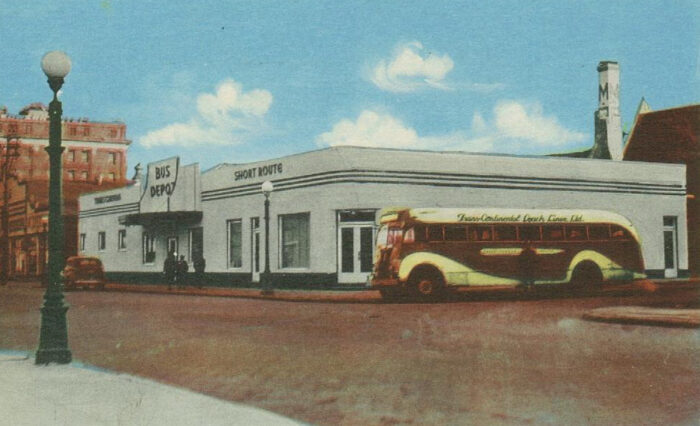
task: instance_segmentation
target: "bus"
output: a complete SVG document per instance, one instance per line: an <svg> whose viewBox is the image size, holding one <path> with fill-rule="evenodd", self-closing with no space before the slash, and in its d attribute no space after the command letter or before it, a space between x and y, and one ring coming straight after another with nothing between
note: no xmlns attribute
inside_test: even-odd
<svg viewBox="0 0 700 426"><path fill-rule="evenodd" d="M639 235L629 220L617 213L595 210L553 210L474 208L389 208L381 211L375 249L373 270L368 280L369 287L380 291L384 299L408 294L426 299L438 296L450 287L503 287L555 285L567 285L573 287L593 286L612 281L629 281L645 278Z"/></svg>

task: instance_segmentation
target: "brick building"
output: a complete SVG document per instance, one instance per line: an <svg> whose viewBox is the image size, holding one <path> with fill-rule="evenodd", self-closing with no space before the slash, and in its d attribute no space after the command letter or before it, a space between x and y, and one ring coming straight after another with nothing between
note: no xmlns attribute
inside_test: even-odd
<svg viewBox="0 0 700 426"><path fill-rule="evenodd" d="M700 104L679 107L656 111L652 111L643 99L627 142L624 152L624 160L664 163L686 164L688 248L688 259L690 275L700 276ZM672 228L675 224L665 223L663 228ZM677 243L669 239L666 245L672 245ZM668 239L666 233L673 229L667 229L663 238ZM667 266L674 260L667 259ZM673 247L667 247L670 251Z"/></svg>
<svg viewBox="0 0 700 426"><path fill-rule="evenodd" d="M0 106L0 219L0 275L5 271L5 256L8 257L9 277L37 276L42 274L46 258L46 224L48 216L48 197L49 157L44 148L48 146L49 126L47 107L42 104L34 103L25 107L16 115L8 113L6 108ZM62 144L64 151L62 160L63 182L63 211L65 227L65 256L77 254L77 202L80 194L88 192L122 186L126 183L126 153L130 142L126 137L126 124L118 122L92 122L85 118L71 119L65 117L62 126Z"/></svg>

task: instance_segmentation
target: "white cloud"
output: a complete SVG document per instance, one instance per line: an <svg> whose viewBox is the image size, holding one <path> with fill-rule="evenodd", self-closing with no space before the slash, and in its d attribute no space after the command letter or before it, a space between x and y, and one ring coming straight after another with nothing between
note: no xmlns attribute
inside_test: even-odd
<svg viewBox="0 0 700 426"><path fill-rule="evenodd" d="M546 153L586 139L586 134L569 130L560 125L555 117L545 116L539 104L524 104L516 101L509 100L499 102L493 109L493 118L489 121L478 112L474 113L469 130L457 130L445 134L424 136L419 135L417 131L391 115L370 110L362 111L356 120L344 119L335 124L329 132L322 133L315 139L318 146L333 146L346 145L389 148L440 150L456 150L472 152L491 152L529 154Z"/></svg>
<svg viewBox="0 0 700 426"><path fill-rule="evenodd" d="M445 90L450 88L444 81L446 75L453 69L454 63L448 54L440 55L425 50L420 42L412 42L400 46L393 57L389 60L382 60L374 67L371 77L372 82L381 89L393 92L410 92L427 87L431 87Z"/></svg>
<svg viewBox="0 0 700 426"><path fill-rule="evenodd" d="M203 93L196 98L197 115L186 122L174 123L148 133L139 140L144 147L165 146L178 146L189 147L207 145L234 145L242 142L246 136L263 126L263 119L269 109L273 99L269 91L259 89L243 92L242 85L230 79L219 84L215 93Z"/></svg>
<svg viewBox="0 0 700 426"><path fill-rule="evenodd" d="M537 103L527 105L511 100L499 102L494 109L495 129L501 139L514 139L523 140L542 147L556 147L572 142L582 141L587 138L584 133L567 130L559 124L557 119L552 116L545 116L541 105Z"/></svg>

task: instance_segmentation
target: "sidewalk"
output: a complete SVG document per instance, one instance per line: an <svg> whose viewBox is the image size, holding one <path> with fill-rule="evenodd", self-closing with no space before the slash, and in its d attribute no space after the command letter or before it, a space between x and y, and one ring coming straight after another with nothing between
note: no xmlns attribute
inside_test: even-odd
<svg viewBox="0 0 700 426"><path fill-rule="evenodd" d="M214 425L296 425L304 424L264 410L233 403L137 377L102 370L76 362L66 365L35 366L33 358L22 352L0 351L0 425L166 425L170 426L203 424Z"/></svg>
<svg viewBox="0 0 700 426"><path fill-rule="evenodd" d="M583 315L584 319L595 321L628 324L661 326L691 328L700 328L700 309L671 309L631 306L626 306L622 307L607 307L594 309L587 312Z"/></svg>

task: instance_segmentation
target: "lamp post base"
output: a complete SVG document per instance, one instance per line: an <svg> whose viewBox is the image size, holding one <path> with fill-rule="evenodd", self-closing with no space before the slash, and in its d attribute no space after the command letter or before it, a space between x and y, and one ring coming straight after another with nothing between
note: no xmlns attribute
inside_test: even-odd
<svg viewBox="0 0 700 426"><path fill-rule="evenodd" d="M274 294L274 291L272 287L271 277L269 272L263 272L260 276L261 295L270 295Z"/></svg>
<svg viewBox="0 0 700 426"><path fill-rule="evenodd" d="M72 359L71 351L68 349L66 313L68 307L61 302L54 301L53 306L46 303L41 309L42 315L42 319L39 348L36 353L35 360L35 364L47 364L51 363L64 364L70 363Z"/></svg>

